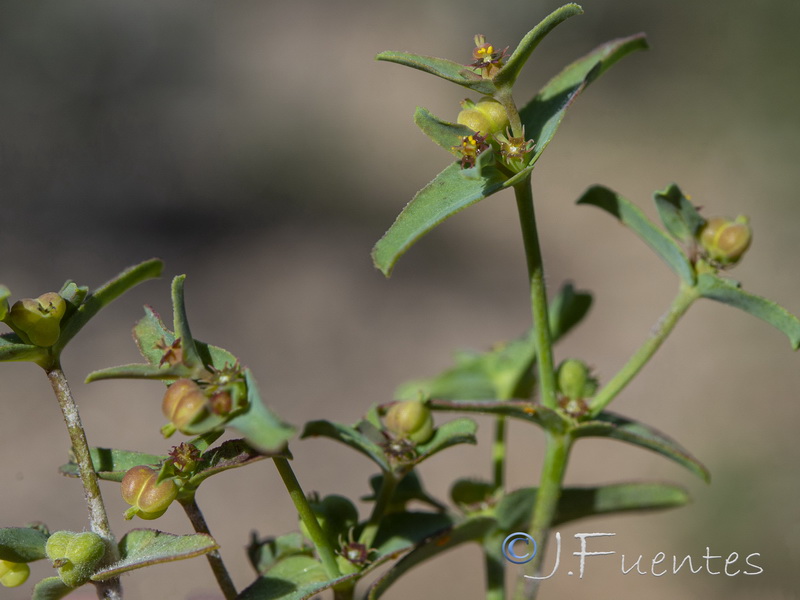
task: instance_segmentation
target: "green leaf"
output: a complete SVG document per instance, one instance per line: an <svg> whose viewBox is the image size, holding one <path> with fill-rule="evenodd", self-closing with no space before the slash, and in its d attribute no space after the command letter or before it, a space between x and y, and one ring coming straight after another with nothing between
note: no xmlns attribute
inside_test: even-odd
<svg viewBox="0 0 800 600"><path fill-rule="evenodd" d="M452 527L434 534L420 542L412 551L399 561L373 584L369 589L368 600L377 600L396 580L415 566L428 560L461 544L472 541L477 543L496 526L495 519L483 516L468 519Z"/></svg>
<svg viewBox="0 0 800 600"><path fill-rule="evenodd" d="M747 293L740 288L738 283L709 273L699 275L697 288L702 296L740 309L767 322L782 332L789 338L792 348L796 351L800 346L800 320L777 303L758 296Z"/></svg>
<svg viewBox="0 0 800 600"><path fill-rule="evenodd" d="M63 348L88 322L95 315L104 307L133 287L147 280L160 276L163 268L163 262L157 259L151 259L130 268L124 271L93 292L88 294L72 316L65 322L58 340L51 350L56 357Z"/></svg>
<svg viewBox="0 0 800 600"><path fill-rule="evenodd" d="M587 517L626 512L659 510L682 506L688 503L690 499L688 493L681 487L669 484L642 482L631 482L589 487L569 487L562 490L553 524L557 525ZM498 526L504 530L509 531L524 529L528 526L537 492L536 488L522 488L514 491L503 497L497 505L496 511Z"/></svg>
<svg viewBox="0 0 800 600"><path fill-rule="evenodd" d="M664 190L655 192L654 199L661 219L666 229L676 240L686 243L695 239L704 224L705 220L681 191L676 184L672 184Z"/></svg>
<svg viewBox="0 0 800 600"><path fill-rule="evenodd" d="M434 116L430 112L423 108L418 107L415 112L414 117L414 122L422 131L426 135L437 144L455 156L461 156L458 148L461 144L461 139L466 136L473 135L473 130L464 125L444 121Z"/></svg>
<svg viewBox="0 0 800 600"><path fill-rule="evenodd" d="M475 69L449 60L403 52L385 51L376 55L376 60L396 63L429 73L485 95L492 95L497 91L493 82L480 76Z"/></svg>
<svg viewBox="0 0 800 600"><path fill-rule="evenodd" d="M408 473L398 482L386 511L388 513L405 511L407 503L414 501L426 504L439 511L443 511L447 508L428 493L424 488L420 477L415 469ZM383 474L377 474L370 478L370 487L372 491L370 495L362 497L361 500L367 502L375 502L383 483Z"/></svg>
<svg viewBox="0 0 800 600"><path fill-rule="evenodd" d="M386 277L390 276L396 262L417 240L448 218L471 205L502 189L506 177L494 168L485 170L483 179L470 179L463 177L459 163L450 163L435 179L416 194L383 237L379 240L373 249L372 256L375 265Z"/></svg>
<svg viewBox="0 0 800 600"><path fill-rule="evenodd" d="M560 431L564 430L564 423L561 417L553 410L538 404L522 400L499 401L495 400L463 400L431 399L428 404L432 410L446 411L467 412L483 414L491 414L515 418L536 424L547 429L555 429Z"/></svg>
<svg viewBox="0 0 800 600"><path fill-rule="evenodd" d="M560 7L544 19L523 38L506 63L493 79L497 88L513 86L522 68L529 58L533 51L549 32L562 22L572 16L583 14L583 9L578 5L573 3Z"/></svg>
<svg viewBox="0 0 800 600"><path fill-rule="evenodd" d="M9 308L8 299L10 296L10 290L4 285L0 284L0 321L5 320L8 314Z"/></svg>
<svg viewBox="0 0 800 600"><path fill-rule="evenodd" d="M302 439L310 437L326 437L343 443L360 452L375 462L382 471L389 472L391 468L387 460L384 450L377 442L380 438L380 432L370 422L362 421L353 427L324 420L318 420L307 423L300 437Z"/></svg>
<svg viewBox="0 0 800 600"><path fill-rule="evenodd" d="M129 571L153 565L200 556L218 548L217 544L211 536L206 534L175 535L150 529L135 529L128 532L119 543L119 547L122 559L118 562L102 568L92 575L91 580L96 581L103 581L120 575Z"/></svg>
<svg viewBox="0 0 800 600"><path fill-rule="evenodd" d="M241 433L249 444L261 452L270 455L283 452L286 445L296 432L295 428L279 419L277 415L266 406L262 400L254 377L249 369L244 370L248 394L248 406L245 412L228 421L227 425L234 428ZM209 350L213 348L209 346Z"/></svg>
<svg viewBox="0 0 800 600"><path fill-rule="evenodd" d="M167 460L168 456L148 454L139 452L96 447L91 447L90 452L93 465L100 479L111 481L120 482L128 470L138 465L158 465ZM70 462L61 466L59 470L62 474L72 477L80 477L79 467L71 455Z"/></svg>
<svg viewBox="0 0 800 600"><path fill-rule="evenodd" d="M530 103L520 111L520 117L525 128L527 138L535 140L536 144L530 167L519 174L506 185L510 185L521 180L539 158L552 139L568 108L583 89L619 60L631 52L648 48L644 34L638 34L630 37L613 40L598 47L588 54L569 65L547 83Z"/></svg>
<svg viewBox="0 0 800 600"><path fill-rule="evenodd" d="M251 533L251 541L247 549L248 556L253 567L259 575L266 573L270 567L280 560L288 556L299 555L313 556L313 546L309 545L303 535L298 532L294 532L276 537L270 537L259 540L255 532Z"/></svg>
<svg viewBox="0 0 800 600"><path fill-rule="evenodd" d="M140 319L135 325L133 329L133 336L140 353L150 365L159 365L163 357L163 350L159 350L159 345L164 344L169 345L173 344L175 340L175 336L171 331L167 329L159 315L150 306L144 306L145 316Z"/></svg>
<svg viewBox="0 0 800 600"><path fill-rule="evenodd" d="M169 382L182 377L191 378L195 371L183 364L168 365L166 363L162 366L136 363L97 370L88 374L85 380L86 383L90 383L103 380L114 379L136 379L161 380Z"/></svg>
<svg viewBox="0 0 800 600"><path fill-rule="evenodd" d="M690 285L695 285L695 275L694 270L687 257L677 243L648 219L641 210L629 201L611 190L602 186L593 186L587 190L577 203L593 205L606 211L617 218L624 225L628 227L635 233L662 258L683 281Z"/></svg>
<svg viewBox="0 0 800 600"><path fill-rule="evenodd" d="M76 307L81 304L89 292L88 287L86 286L79 286L71 280L67 280L64 284L58 294L68 303Z"/></svg>
<svg viewBox="0 0 800 600"><path fill-rule="evenodd" d="M29 344L24 343L16 334L12 333L0 334L0 362L21 361L39 362L47 358L47 349Z"/></svg>
<svg viewBox="0 0 800 600"><path fill-rule="evenodd" d="M574 438L587 437L603 437L615 439L652 450L678 463L697 475L706 482L710 482L710 474L705 466L675 441L652 427L624 417L607 412L602 412L591 420L581 422L574 430Z"/></svg>
<svg viewBox="0 0 800 600"><path fill-rule="evenodd" d="M319 593L334 586L358 578L363 572L343 576L338 578L323 581L297 582L284 578L275 576L274 574L262 576L238 595L236 600L308 600L314 597ZM284 560L292 561L287 567L301 568L302 562L291 560L299 557L290 557ZM279 567L280 563L275 568Z"/></svg>
<svg viewBox="0 0 800 600"><path fill-rule="evenodd" d="M552 342L554 343L563 337L574 327L583 320L591 307L592 301L592 295L588 292L576 291L571 283L565 283L550 304L548 310L548 318Z"/></svg>
<svg viewBox="0 0 800 600"><path fill-rule="evenodd" d="M31 600L59 600L71 593L75 589L65 585L59 577L48 577L38 582L34 588Z"/></svg>
<svg viewBox="0 0 800 600"><path fill-rule="evenodd" d="M186 312L184 298L184 287L186 276L181 275L174 278L172 284L172 295L174 326L174 335L181 340L182 358L182 362L190 368L198 367L202 367L203 365L197 350L194 339L191 333Z"/></svg>
<svg viewBox="0 0 800 600"><path fill-rule="evenodd" d="M241 467L268 458L264 454L254 449L242 440L228 440L216 447L203 453L202 456L201 469L194 474L183 489L194 489L203 481L209 477L230 469Z"/></svg>
<svg viewBox="0 0 800 600"><path fill-rule="evenodd" d="M472 444L476 444L475 434L477 430L477 425L473 420L466 418L459 418L436 427L433 437L427 442L423 444L418 444L416 448L418 454L413 464L418 464L424 460L445 449L455 445L465 443Z"/></svg>
<svg viewBox="0 0 800 600"><path fill-rule="evenodd" d="M38 529L30 527L10 527L8 528L0 528L0 560L18 563L26 563L46 558L45 547L48 535Z"/></svg>
<svg viewBox="0 0 800 600"><path fill-rule="evenodd" d="M453 517L443 513L419 512L401 512L386 515L381 521L379 530L374 542L374 545L380 556L388 555L406 550L441 531L450 529L454 524Z"/></svg>

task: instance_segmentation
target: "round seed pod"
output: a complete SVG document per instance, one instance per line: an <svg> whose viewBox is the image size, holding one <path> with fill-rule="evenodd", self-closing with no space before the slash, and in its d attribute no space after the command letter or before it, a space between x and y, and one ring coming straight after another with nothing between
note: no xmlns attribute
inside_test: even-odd
<svg viewBox="0 0 800 600"><path fill-rule="evenodd" d="M105 543L100 536L92 532L81 532L59 531L54 533L48 538L45 549L46 554L58 571L59 576L64 584L70 587L77 587L87 582L105 553Z"/></svg>
<svg viewBox="0 0 800 600"><path fill-rule="evenodd" d="M30 570L28 564L24 563L17 563L10 561L0 560L0 585L10 588L22 585L29 578Z"/></svg>
<svg viewBox="0 0 800 600"><path fill-rule="evenodd" d="M190 379L183 378L177 380L168 387L162 402L162 411L165 416L175 428L183 433L192 434L188 429L192 425L200 421L209 414L210 405L209 401L197 383Z"/></svg>
<svg viewBox="0 0 800 600"><path fill-rule="evenodd" d="M416 400L408 400L392 405L389 409L384 420L387 428L396 435L402 438L406 438L416 443L425 443L432 437L434 429L432 413L424 403Z"/></svg>
<svg viewBox="0 0 800 600"><path fill-rule="evenodd" d="M139 465L128 470L122 480L121 485L121 493L124 500L133 507L125 514L126 518L137 516L146 520L156 519L165 513L170 504L176 499L178 492L178 487L172 479L167 479L156 485L159 472L145 465Z"/></svg>
<svg viewBox="0 0 800 600"><path fill-rule="evenodd" d="M752 240L752 231L749 225L749 220L743 216L739 216L734 220L723 218L713 218L708 221L701 230L699 236L699 241L711 260L725 266L736 264L749 247Z"/></svg>

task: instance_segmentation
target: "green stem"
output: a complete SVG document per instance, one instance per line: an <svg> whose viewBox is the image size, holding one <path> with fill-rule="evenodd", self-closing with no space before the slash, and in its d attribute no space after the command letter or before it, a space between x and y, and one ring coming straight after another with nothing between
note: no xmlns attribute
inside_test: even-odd
<svg viewBox="0 0 800 600"><path fill-rule="evenodd" d="M372 545L376 536L382 518L388 507L395 490L397 486L398 480L393 473L384 471L382 481L381 487L379 492L369 520L365 526L359 538L359 542L369 549Z"/></svg>
<svg viewBox="0 0 800 600"><path fill-rule="evenodd" d="M537 552L531 561L527 565L528 575L538 575L543 559L551 526L557 510L572 441L571 435L548 431L546 437L546 445L545 456L533 511L529 533L537 543ZM524 578L519 581L517 592L517 598L535 599L540 581L532 579Z"/></svg>
<svg viewBox="0 0 800 600"><path fill-rule="evenodd" d="M498 550L502 545L503 536L496 536L496 535L484 540L483 550L485 563L486 577L486 592L485 596L486 600L505 600L505 560Z"/></svg>
<svg viewBox="0 0 800 600"><path fill-rule="evenodd" d="M89 515L91 530L105 540L107 549L106 561L111 564L120 558L115 538L110 527L96 473L94 469L89 446L76 404L63 371L58 360L54 360L45 371L58 401L65 421L83 487ZM122 590L118 577L107 581L95 583L98 597L105 600L121 600Z"/></svg>
<svg viewBox="0 0 800 600"><path fill-rule="evenodd" d="M496 490L500 490L504 489L505 481L505 468L506 446L505 434L506 426L506 417L501 415L496 417L495 424L495 436L492 449L493 481Z"/></svg>
<svg viewBox="0 0 800 600"><path fill-rule="evenodd" d="M221 555L218 550L214 550L206 554L206 557L219 586L226 600L235 600L237 593L235 586L223 562ZM202 512L196 502L194 496L188 499L180 500L180 503L184 509L196 533L211 534Z"/></svg>
<svg viewBox="0 0 800 600"><path fill-rule="evenodd" d="M275 456L273 461L287 489L301 520L303 521L319 556L328 577L332 579L341 576L336 560L334 551L319 524L297 479L287 459Z"/></svg>
<svg viewBox="0 0 800 600"><path fill-rule="evenodd" d="M594 397L590 403L590 415L594 416L601 412L627 385L652 357L668 336L691 305L700 295L696 288L688 286L682 283L680 290L667 312L654 327L650 336L621 369Z"/></svg>
<svg viewBox="0 0 800 600"><path fill-rule="evenodd" d="M500 91L493 97L503 105L509 119L509 124L513 137L523 137L524 133L520 116L512 95L510 89Z"/></svg>
<svg viewBox="0 0 800 600"><path fill-rule="evenodd" d="M544 406L553 409L557 409L556 385L549 324L545 282L542 258L539 242L531 189L530 175L516 185L514 189L525 250L530 289L531 304L533 319L541 401Z"/></svg>

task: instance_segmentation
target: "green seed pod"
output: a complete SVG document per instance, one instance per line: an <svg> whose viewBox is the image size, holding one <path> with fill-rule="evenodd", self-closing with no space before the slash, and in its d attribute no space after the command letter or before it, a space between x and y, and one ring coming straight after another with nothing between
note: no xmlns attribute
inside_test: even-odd
<svg viewBox="0 0 800 600"><path fill-rule="evenodd" d="M168 387L162 402L162 411L165 416L175 428L183 433L192 434L186 429L200 421L208 415L210 407L209 401L197 383L190 379L183 378L176 381Z"/></svg>
<svg viewBox="0 0 800 600"><path fill-rule="evenodd" d="M457 117L457 123L465 125L483 136L488 137L492 134L502 131L509 123L508 116L503 105L491 98L485 96L479 100L477 104L469 100L462 101L462 110Z"/></svg>
<svg viewBox="0 0 800 600"><path fill-rule="evenodd" d="M408 400L392 405L386 414L385 421L386 427L393 433L402 438L406 438L416 443L425 443L432 437L434 429L432 413L428 407L422 402L417 400Z"/></svg>
<svg viewBox="0 0 800 600"><path fill-rule="evenodd" d="M12 323L18 330L25 334L30 342L35 345L44 347L51 346L56 342L60 334L60 322L66 310L66 301L55 292L49 292L36 299L26 298L18 301L11 307L9 315Z"/></svg>
<svg viewBox="0 0 800 600"><path fill-rule="evenodd" d="M706 222L699 234L699 241L712 261L726 266L736 264L749 247L752 239L752 233L747 217L739 216L734 220L723 218L713 218Z"/></svg>
<svg viewBox="0 0 800 600"><path fill-rule="evenodd" d="M0 585L8 588L20 586L28 579L30 572L29 564L23 563L17 563L0 559Z"/></svg>
<svg viewBox="0 0 800 600"><path fill-rule="evenodd" d="M122 480L121 485L121 493L124 500L133 507L125 512L125 518L129 519L137 515L141 518L147 520L153 520L164 514L171 503L177 498L178 488L173 479L167 479L156 485L159 472L145 465L139 465L128 470Z"/></svg>
<svg viewBox="0 0 800 600"><path fill-rule="evenodd" d="M76 587L87 582L105 553L105 544L100 536L92 532L84 532L78 533L66 531L59 531L54 533L48 538L45 549L47 555L57 569L59 576L65 585L72 587Z"/></svg>
<svg viewBox="0 0 800 600"><path fill-rule="evenodd" d="M558 369L557 376L558 387L561 394L570 399L580 399L593 396L597 388L597 380L591 377L589 368L584 362L577 359L567 359L561 363Z"/></svg>

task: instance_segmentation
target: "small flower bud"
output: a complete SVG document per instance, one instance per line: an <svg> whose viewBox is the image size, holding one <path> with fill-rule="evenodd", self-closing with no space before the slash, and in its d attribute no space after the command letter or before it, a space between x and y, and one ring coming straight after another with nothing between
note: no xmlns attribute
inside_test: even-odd
<svg viewBox="0 0 800 600"><path fill-rule="evenodd" d="M163 413L175 429L188 434L192 433L188 428L208 415L208 411L210 407L208 399L196 382L190 379L183 378L176 381L168 387L163 399L162 406Z"/></svg>
<svg viewBox="0 0 800 600"><path fill-rule="evenodd" d="M60 334L60 322L66 310L66 301L54 291L43 295L36 299L26 298L18 301L11 307L9 316L13 325L26 336L32 344L43 347L52 346L57 340Z"/></svg>
<svg viewBox="0 0 800 600"><path fill-rule="evenodd" d="M711 260L724 266L736 264L750 245L752 238L752 233L747 217L739 216L734 220L723 218L713 218L708 221L701 230L699 236L700 242Z"/></svg>
<svg viewBox="0 0 800 600"><path fill-rule="evenodd" d="M0 585L10 588L19 586L25 583L29 576L30 569L27 563L17 563L0 559Z"/></svg>
<svg viewBox="0 0 800 600"><path fill-rule="evenodd" d="M457 123L467 126L483 136L488 137L492 134L502 131L509 123L508 116L504 107L497 101L488 97L484 97L479 100L477 104L469 100L462 101L462 106L463 110L457 115Z"/></svg>
<svg viewBox="0 0 800 600"><path fill-rule="evenodd" d="M557 376L558 387L561 394L570 399L581 399L593 396L597 388L597 380L591 377L589 368L584 362L576 359L567 359L561 363L558 369Z"/></svg>
<svg viewBox="0 0 800 600"><path fill-rule="evenodd" d="M72 587L76 587L87 582L105 553L105 544L100 536L92 532L84 532L78 533L67 531L59 531L54 533L48 538L45 548L46 554L58 571L59 576L65 585Z"/></svg>
<svg viewBox="0 0 800 600"><path fill-rule="evenodd" d="M392 405L386 414L385 421L386 427L393 433L402 438L406 438L416 443L425 443L433 436L433 419L431 411L424 403L417 400L408 400Z"/></svg>
<svg viewBox="0 0 800 600"><path fill-rule="evenodd" d="M178 488L173 479L166 479L157 485L156 484L160 472L145 465L139 465L128 470L122 480L121 485L121 493L124 500L133 507L125 512L125 518L129 519L137 515L141 518L147 520L155 519L164 514L171 503L177 498Z"/></svg>

